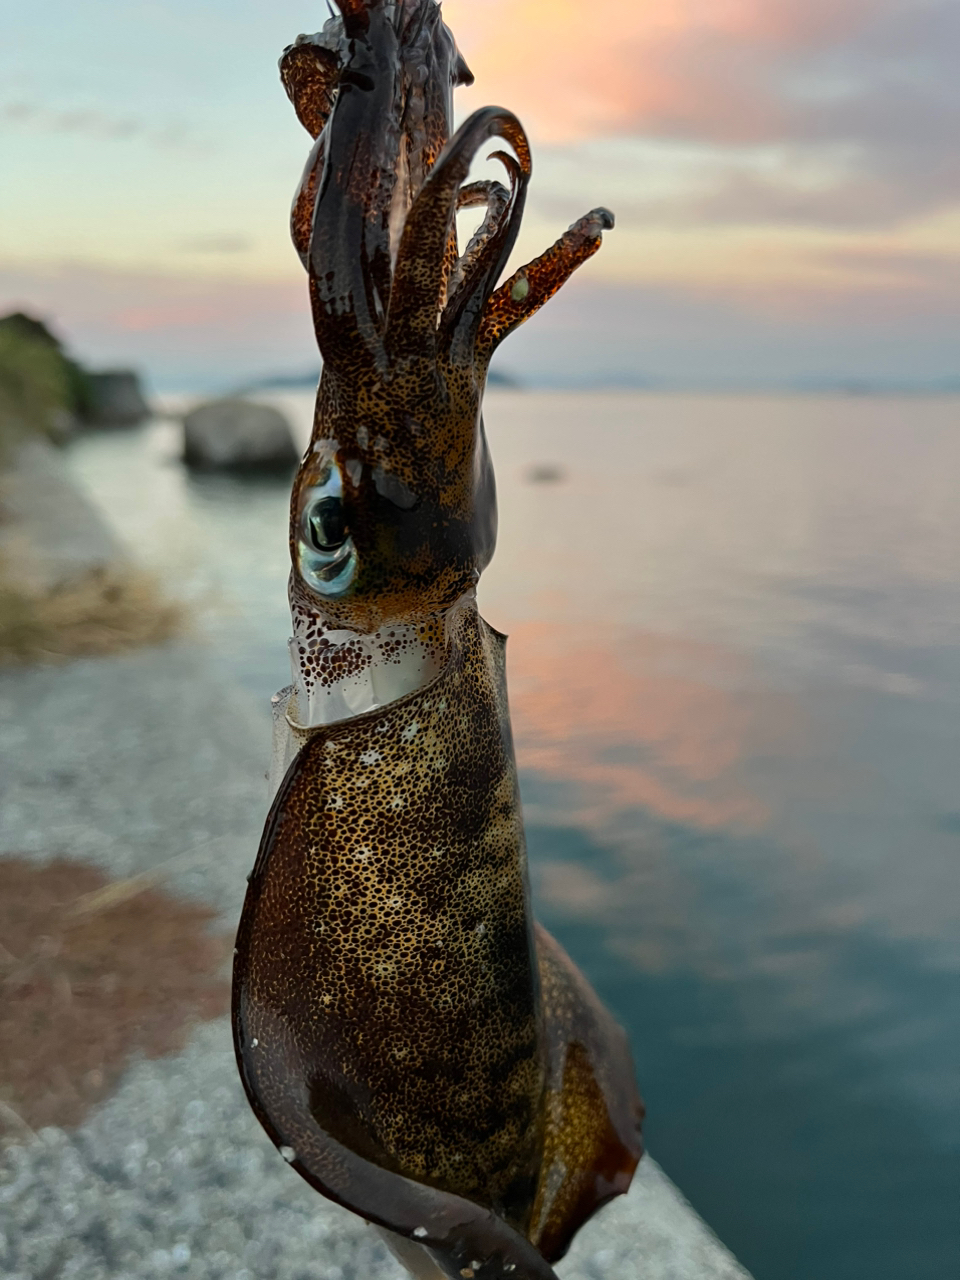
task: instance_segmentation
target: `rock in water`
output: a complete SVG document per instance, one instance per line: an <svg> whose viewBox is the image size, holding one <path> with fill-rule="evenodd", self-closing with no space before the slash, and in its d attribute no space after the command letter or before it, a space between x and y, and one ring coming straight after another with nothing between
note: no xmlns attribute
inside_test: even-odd
<svg viewBox="0 0 960 1280"><path fill-rule="evenodd" d="M199 469L262 471L286 469L295 465L299 457L288 420L274 408L239 399L222 399L203 404L191 411L184 419L184 460L188 466Z"/></svg>
<svg viewBox="0 0 960 1280"><path fill-rule="evenodd" d="M111 426L135 425L150 416L150 410L143 394L138 376L135 372L127 370L114 370L86 374L89 400L88 418L94 425Z"/></svg>

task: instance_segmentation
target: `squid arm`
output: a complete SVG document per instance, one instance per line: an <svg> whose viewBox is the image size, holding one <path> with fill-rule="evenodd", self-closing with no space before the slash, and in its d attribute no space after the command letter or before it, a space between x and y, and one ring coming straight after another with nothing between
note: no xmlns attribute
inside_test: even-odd
<svg viewBox="0 0 960 1280"><path fill-rule="evenodd" d="M596 253L602 245L602 232L613 229L615 222L613 214L605 208L597 208L578 220L543 255L514 273L490 298L485 307L477 336L477 350L479 358L488 360L504 338L536 313L566 282L576 269Z"/></svg>

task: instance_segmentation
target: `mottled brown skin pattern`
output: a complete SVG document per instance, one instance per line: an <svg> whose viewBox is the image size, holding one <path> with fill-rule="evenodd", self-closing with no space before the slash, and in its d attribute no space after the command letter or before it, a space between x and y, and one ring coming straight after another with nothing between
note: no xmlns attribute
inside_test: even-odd
<svg viewBox="0 0 960 1280"><path fill-rule="evenodd" d="M487 367L498 342L537 310L598 247L613 218L603 209L585 216L542 256L497 287L517 234L532 163L520 121L500 107L477 111L449 140L452 88L470 78L433 0L338 0L342 20L289 48L280 63L283 82L315 144L290 217L294 243L308 272L314 322L324 362L312 439L295 482L291 508L291 604L325 680L356 661L349 643L322 639L327 633L381 636L387 659L391 626L414 627L426 649L442 654L441 673L424 686L372 712L313 729L281 785L268 819L238 934L234 987L235 1044L242 1077L255 1113L288 1160L318 1190L407 1240L454 1280L548 1280L579 1225L610 1197L626 1190L641 1151L639 1104L626 1039L558 945L531 922L522 822L505 692L504 641L478 618L473 589L496 544L496 492L480 414ZM311 510L335 480L340 547L353 549L350 572L333 590L300 559ZM466 182L473 155L492 138L504 138L513 153L498 151L510 184ZM457 252L455 209L480 204L487 214L464 254Z"/></svg>
<svg viewBox="0 0 960 1280"><path fill-rule="evenodd" d="M484 1203L521 1230L527 1226L539 1165L544 1068L536 973L528 919L525 853L503 680L503 641L467 606L456 617L452 659L438 681L384 709L316 731L298 756L283 786L251 885L238 952L250 962L240 1013L263 1053L249 1055L250 1071L270 1058L271 1036L257 1021L263 1005L293 1028L302 1077L308 1081L311 1111L326 1132L382 1166Z"/></svg>

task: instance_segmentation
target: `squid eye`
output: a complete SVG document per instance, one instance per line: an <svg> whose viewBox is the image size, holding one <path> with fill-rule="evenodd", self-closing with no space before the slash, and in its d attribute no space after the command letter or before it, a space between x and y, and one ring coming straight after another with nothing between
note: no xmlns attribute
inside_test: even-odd
<svg viewBox="0 0 960 1280"><path fill-rule="evenodd" d="M342 482L339 470L330 466L319 478L320 484L304 493L298 531L297 566L306 585L321 596L336 597L344 594L352 586L358 567L357 553L348 531L342 493Z"/></svg>
<svg viewBox="0 0 960 1280"><path fill-rule="evenodd" d="M338 496L326 496L312 503L306 510L305 531L310 542L317 551L328 552L336 550L346 542L347 533L342 499Z"/></svg>

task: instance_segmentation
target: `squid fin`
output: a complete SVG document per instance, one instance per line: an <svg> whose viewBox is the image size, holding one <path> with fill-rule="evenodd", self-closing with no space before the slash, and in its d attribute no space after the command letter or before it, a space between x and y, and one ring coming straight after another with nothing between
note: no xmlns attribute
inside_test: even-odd
<svg viewBox="0 0 960 1280"><path fill-rule="evenodd" d="M565 1254L575 1233L590 1216L612 1198L627 1191L643 1149L640 1130L644 1109L635 1087L633 1065L626 1036L560 945L539 925L534 926L542 990L548 1056L545 1116L545 1149L529 1233L542 1255L554 1263Z"/></svg>

